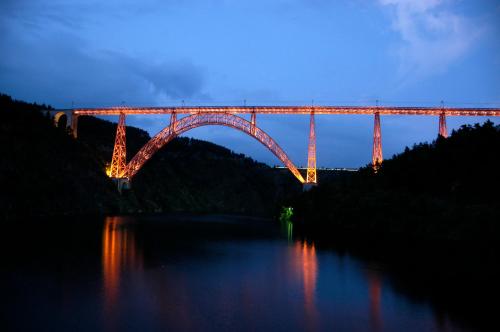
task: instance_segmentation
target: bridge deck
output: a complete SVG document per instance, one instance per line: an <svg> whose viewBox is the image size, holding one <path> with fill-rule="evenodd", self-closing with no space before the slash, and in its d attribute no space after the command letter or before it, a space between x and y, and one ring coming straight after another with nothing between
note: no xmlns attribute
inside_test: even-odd
<svg viewBox="0 0 500 332"><path fill-rule="evenodd" d="M73 113L77 115L118 115L122 113L131 115L138 114L169 114L173 113L184 114L211 113L240 114L292 114L290 115L310 114L313 110L315 114L338 115L374 114L378 112L381 115L439 115L444 113L447 116L500 116L500 108L460 108L438 107L384 107L368 106L364 107L356 106L224 106L208 107L201 106L197 107L123 107L72 109Z"/></svg>

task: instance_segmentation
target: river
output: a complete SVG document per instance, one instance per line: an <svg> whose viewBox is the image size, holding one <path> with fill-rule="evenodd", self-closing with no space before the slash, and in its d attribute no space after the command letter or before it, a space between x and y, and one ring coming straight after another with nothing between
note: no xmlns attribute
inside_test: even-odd
<svg viewBox="0 0 500 332"><path fill-rule="evenodd" d="M3 244L2 286L3 320L6 331L286 331L471 331L478 327L456 319L440 304L421 296L414 296L406 283L399 283L397 277L381 262L363 259L347 251L320 247L313 241L297 237L290 224L281 225L258 219L215 216L143 216L139 217L111 217L77 220L72 219L18 224L3 235L11 240Z"/></svg>

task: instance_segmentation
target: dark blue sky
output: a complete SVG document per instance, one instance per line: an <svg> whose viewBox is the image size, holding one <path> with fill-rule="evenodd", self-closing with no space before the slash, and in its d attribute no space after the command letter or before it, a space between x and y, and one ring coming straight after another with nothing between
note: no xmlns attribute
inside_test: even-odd
<svg viewBox="0 0 500 332"><path fill-rule="evenodd" d="M0 6L0 91L19 99L48 103L60 108L122 105L180 105L183 99L187 105L242 105L245 99L248 105L310 104L327 105L375 104L376 99L383 105L438 105L442 99L446 105L462 107L500 107L500 2L492 0L338 0L165 0L122 1L66 0L1 0ZM320 166L359 166L370 162L373 119L368 116L317 116L318 162ZM383 147L386 158L400 151L407 145L435 138L438 124L436 117L382 117ZM261 116L257 123L277 140L297 165L305 164L307 155L308 118L301 116ZM186 134L211 141L271 164L278 162L271 153L254 140L234 130L218 127L203 127ZM168 117L129 117L127 121L154 134L168 123ZM449 128L485 120L476 118L448 118Z"/></svg>

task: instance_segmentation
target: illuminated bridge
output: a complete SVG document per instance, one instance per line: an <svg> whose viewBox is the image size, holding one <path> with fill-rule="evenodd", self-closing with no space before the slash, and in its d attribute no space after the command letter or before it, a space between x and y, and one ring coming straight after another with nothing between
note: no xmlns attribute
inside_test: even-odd
<svg viewBox="0 0 500 332"><path fill-rule="evenodd" d="M315 115L372 115L374 120L372 164L376 172L382 161L382 140L380 120L380 116L399 115L414 115L435 116L439 118L438 134L447 138L446 116L500 116L500 108L496 108L398 107L367 106L363 107L353 106L247 106L241 107L225 106L223 107L122 107L60 110L50 111L57 126L61 116L65 115L73 136L77 137L78 117L83 116L119 116L113 154L108 175L117 181L120 188L131 180L148 160L160 149L178 135L195 128L208 125L215 125L231 127L252 137L268 148L298 180L306 186L311 186L317 184L316 165L316 148ZM257 126L257 114L296 115L310 115L310 123L307 165L305 179L299 170L273 138ZM146 143L127 164L126 151L125 120L127 115L150 115L153 114L170 114L170 123ZM249 114L249 121L240 115Z"/></svg>

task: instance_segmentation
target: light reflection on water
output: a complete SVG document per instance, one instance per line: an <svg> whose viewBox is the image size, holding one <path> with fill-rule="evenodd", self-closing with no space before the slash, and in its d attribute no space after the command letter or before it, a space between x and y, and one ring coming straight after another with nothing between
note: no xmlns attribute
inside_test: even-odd
<svg viewBox="0 0 500 332"><path fill-rule="evenodd" d="M298 278L302 280L303 284L304 310L308 328L314 330L316 327L317 312L315 300L316 292L316 284L318 273L318 262L314 242L308 243L305 241L296 241L290 249L293 254L291 258L293 264Z"/></svg>
<svg viewBox="0 0 500 332"><path fill-rule="evenodd" d="M139 218L108 217L97 232L92 229L82 233L81 225L71 230L65 229L60 238L68 239L67 234L83 234L72 250L69 242L61 244L60 256L52 254L43 267L16 270L9 288L14 290L8 316L17 323L18 330L39 330L40 325L49 331L268 331L467 331L448 319L445 311L437 315L428 303L416 302L394 289L385 272L348 255L330 250L324 250L311 240L294 238L291 224L281 228L282 234L276 234L276 227L263 222L257 228L253 221L181 221L161 220L156 223L149 223ZM97 252L87 240L96 236ZM71 249L69 255L63 251L67 248Z"/></svg>
<svg viewBox="0 0 500 332"><path fill-rule="evenodd" d="M343 273L340 267L345 265L345 260L336 265L324 258L333 253L324 253L319 257L315 243L311 241L293 239L291 223L284 228L284 234L289 244L264 243L256 242L259 247L270 246L269 250L277 252L272 259L261 257L256 261L250 260L247 266L238 262L232 271L231 262L224 262L225 256L240 251L252 250L255 244L250 241L233 243L222 249L227 251L218 258L209 257L209 261L216 267L215 272L202 261L200 271L191 271L193 262L185 262L190 267L188 273L176 268L176 264L153 268L145 278L140 280L128 281L127 287L137 288L137 282L149 283L140 287L144 293L151 292L155 294L152 306L141 310L162 312L164 320L160 325L177 330L215 330L224 329L224 322L215 325L196 310L206 310L208 315L211 310L224 311L217 319L227 320L229 329L246 327L250 330L270 325L249 322L256 317L262 317L262 313L255 306L266 300L266 296L273 296L272 303L281 303L280 313L275 307L277 317L286 317L290 321L276 326L299 327L306 330L329 330L337 325L353 331L383 331L382 283L380 274L377 270L357 271L350 266L345 278L354 273L351 280L345 280L343 285L338 279L338 275ZM120 284L122 274L148 274L144 269L143 256L135 234L133 224L126 219L118 217L110 217L105 220L102 245L102 261L104 292L104 308L107 318L106 329L111 330L117 329L113 322L124 306L117 306L117 301L135 301L141 298L121 298L120 293L123 289ZM262 274L262 270L283 265L283 261L292 269L286 270L269 271L269 285L261 284L262 288L258 289L248 280L252 273ZM206 289L206 295L200 295L198 285L192 283L202 282L200 278L206 277L208 285L213 281L211 273L218 273L218 283L227 283L227 287L214 286L214 290ZM432 316L429 311L427 320L418 322L420 327L436 329ZM324 275L337 274L329 286L327 280L318 285L322 269L326 270ZM393 317L392 327L385 330L398 330L400 326L405 326L408 316L400 323L398 317ZM283 292L277 293L271 277L275 273L281 273L282 285L275 287ZM335 293L343 294L347 287L351 297L342 304L342 299L335 299ZM289 294L298 291L302 309L296 306L296 299L290 299ZM204 307L207 300L204 296L208 296L213 308ZM332 297L321 294L322 287L325 293L333 293ZM368 309L363 313L363 301ZM218 251L221 247L220 240L216 246ZM239 278L233 274L244 272ZM300 291L296 289L296 285L300 285ZM410 312L401 313L411 316ZM146 297L152 294L141 294ZM199 277L193 274L200 273Z"/></svg>
<svg viewBox="0 0 500 332"><path fill-rule="evenodd" d="M382 283L379 275L377 271L369 271L368 276L369 290L370 312L370 317L372 329L375 331L382 331L381 301L382 293Z"/></svg>
<svg viewBox="0 0 500 332"><path fill-rule="evenodd" d="M102 264L104 291L104 307L106 320L109 328L113 328L112 324L116 318L117 304L119 300L121 274L127 271L131 271L135 273L141 272L143 267L143 259L141 251L136 242L134 230L130 226L126 218L113 216L105 219L102 238Z"/></svg>

